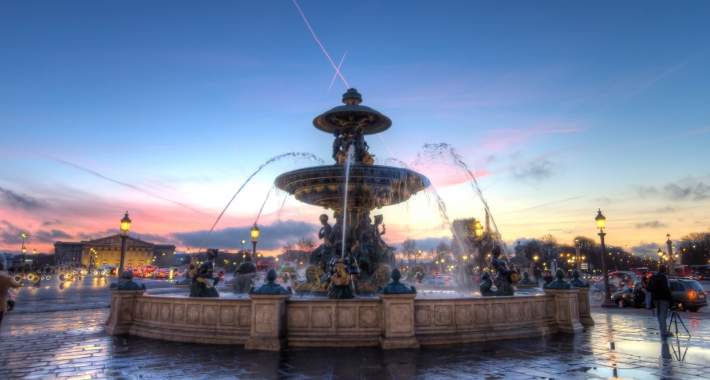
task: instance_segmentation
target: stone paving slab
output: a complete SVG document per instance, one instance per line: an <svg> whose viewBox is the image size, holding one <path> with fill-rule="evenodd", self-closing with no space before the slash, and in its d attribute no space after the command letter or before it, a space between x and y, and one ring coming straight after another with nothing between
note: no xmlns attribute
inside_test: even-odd
<svg viewBox="0 0 710 380"><path fill-rule="evenodd" d="M11 314L5 317L0 335L0 379L47 378L95 379L100 378L131 379L366 379L595 379L611 377L649 379L710 379L710 315L697 313L681 313L682 317L693 338L682 336L671 339L668 353L672 359L662 359L660 339L654 317L645 310L609 310L595 309L592 315L597 325L576 336L561 335L493 342L443 346L428 346L413 350L384 351L378 348L293 348L278 352L249 351L240 346L186 344L126 336L107 336L103 330L109 309L94 309L25 314Z"/></svg>

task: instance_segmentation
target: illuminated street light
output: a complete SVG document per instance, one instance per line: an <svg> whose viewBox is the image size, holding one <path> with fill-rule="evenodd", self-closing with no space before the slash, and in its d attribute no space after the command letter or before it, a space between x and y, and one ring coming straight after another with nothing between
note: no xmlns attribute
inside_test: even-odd
<svg viewBox="0 0 710 380"><path fill-rule="evenodd" d="M615 307L615 305L611 298L608 276L608 273L606 267L606 261L604 255L606 248L605 249L604 236L607 234L603 232L606 225L606 219L601 212L599 208L598 214L595 218L596 226L600 231L598 234L600 237L601 242L602 264L602 273L604 282L605 292L605 298L602 303L601 307Z"/></svg>
<svg viewBox="0 0 710 380"><path fill-rule="evenodd" d="M251 237L252 237L253 247L253 261L255 262L257 261L256 250L256 246L258 239L260 233L256 223L256 221L250 231Z"/></svg>
<svg viewBox="0 0 710 380"><path fill-rule="evenodd" d="M669 266L668 270L669 276L675 276L675 260L672 243L670 234L665 235L667 239L666 243L668 247L668 262Z"/></svg>
<svg viewBox="0 0 710 380"><path fill-rule="evenodd" d="M120 222L120 230L123 232L120 236L122 241L121 248L121 252L119 269L116 273L119 278L124 269L124 265L126 245L127 234L130 228L131 224L131 220L128 215L127 210L124 217Z"/></svg>

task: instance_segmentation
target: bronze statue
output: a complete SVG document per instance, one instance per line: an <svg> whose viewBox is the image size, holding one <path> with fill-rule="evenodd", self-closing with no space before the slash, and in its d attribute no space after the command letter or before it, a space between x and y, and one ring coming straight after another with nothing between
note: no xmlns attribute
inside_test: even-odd
<svg viewBox="0 0 710 380"><path fill-rule="evenodd" d="M492 256L491 264L496 271L496 276L493 282L502 296L513 296L514 294L513 282L511 279L511 274L518 274L513 270L508 269L506 263L499 259L501 253L501 249L499 245L496 245L491 252Z"/></svg>
<svg viewBox="0 0 710 380"><path fill-rule="evenodd" d="M337 162L335 163L339 163L339 157L341 154L341 150L343 143L343 141L341 137L340 138L340 133L339 129L335 129L333 132L335 139L332 146L332 158Z"/></svg>
<svg viewBox="0 0 710 380"><path fill-rule="evenodd" d="M320 230L318 234L318 239L323 239L323 243L310 253L309 264L312 265L318 265L321 259L326 248L327 240L331 234L333 228L328 222L328 216L325 214L321 214L319 218L321 223L323 226ZM325 263L329 262L330 257L325 260Z"/></svg>
<svg viewBox="0 0 710 380"><path fill-rule="evenodd" d="M494 290L496 291L491 290L493 283L491 280L489 272L485 271L481 276L482 281L479 286L481 294L484 297L498 296L501 295L499 290Z"/></svg>
<svg viewBox="0 0 710 380"><path fill-rule="evenodd" d="M356 297L354 282L357 281L357 277L359 274L359 269L355 260L349 253L345 252L342 258L337 256L331 259L328 279L326 280L330 285L328 292L328 298L333 299L351 299Z"/></svg>
<svg viewBox="0 0 710 380"><path fill-rule="evenodd" d="M235 294L244 294L248 292L252 285L253 281L257 274L257 269L256 265L252 262L253 260L250 254L243 254L243 260L239 267L236 269L235 274L234 282L233 286Z"/></svg>
<svg viewBox="0 0 710 380"><path fill-rule="evenodd" d="M393 267L395 266L395 257L394 252L395 248L387 245L384 241L381 236L386 233L386 227L383 221L383 214L378 214L380 215L375 215L374 220L373 230L374 234L373 240L374 242L382 252L381 257L381 262L390 266ZM379 228L380 224L382 225L382 232Z"/></svg>
<svg viewBox="0 0 710 380"><path fill-rule="evenodd" d="M219 281L219 277L213 277L213 273L214 265L213 260L218 256L218 249L207 249L207 259L195 269L195 273L192 277L192 281L190 285L190 297L219 297L219 293L216 288L216 286ZM206 281L210 279L214 280L212 284Z"/></svg>
<svg viewBox="0 0 710 380"><path fill-rule="evenodd" d="M352 250L352 255L360 268L362 276L368 277L377 271L382 254L382 252L376 239L376 235L374 231L375 226L371 224L371 220L369 216L369 211L362 211L358 224L355 228L355 239L354 246Z"/></svg>

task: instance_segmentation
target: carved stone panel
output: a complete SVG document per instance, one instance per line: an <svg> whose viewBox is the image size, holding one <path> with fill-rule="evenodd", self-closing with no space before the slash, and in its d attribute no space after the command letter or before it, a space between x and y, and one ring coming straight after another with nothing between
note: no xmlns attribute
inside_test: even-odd
<svg viewBox="0 0 710 380"><path fill-rule="evenodd" d="M236 324L235 315L236 308L231 306L221 306L220 309L220 317L219 319L220 325L228 326L232 326Z"/></svg>
<svg viewBox="0 0 710 380"><path fill-rule="evenodd" d="M158 320L159 310L159 305L156 303L151 303L151 314L150 319L154 321Z"/></svg>
<svg viewBox="0 0 710 380"><path fill-rule="evenodd" d="M493 307L493 320L497 323L504 322L506 317L505 308L504 304L494 304Z"/></svg>
<svg viewBox="0 0 710 380"><path fill-rule="evenodd" d="M211 305L207 305L203 307L203 324L208 325L216 325L217 321L217 306Z"/></svg>
<svg viewBox="0 0 710 380"><path fill-rule="evenodd" d="M198 305L188 305L187 310L187 317L186 319L187 323L192 324L199 324L200 322L200 306Z"/></svg>
<svg viewBox="0 0 710 380"><path fill-rule="evenodd" d="M277 330L278 315L276 315L277 309L275 305L263 304L256 304L255 315L255 323L256 331L262 333L272 333Z"/></svg>
<svg viewBox="0 0 710 380"><path fill-rule="evenodd" d="M185 305L183 304L174 304L173 307L173 320L176 322L180 323L184 322L185 318Z"/></svg>
<svg viewBox="0 0 710 380"><path fill-rule="evenodd" d="M534 319L534 316L532 310L532 302L530 301L526 301L522 303L522 307L523 313L522 311L523 319L526 320L530 320Z"/></svg>
<svg viewBox="0 0 710 380"><path fill-rule="evenodd" d="M553 302L550 300L546 300L545 303L546 317L549 318L553 318L555 317L554 313Z"/></svg>
<svg viewBox="0 0 710 380"><path fill-rule="evenodd" d="M242 327L250 327L251 325L251 306L240 306L239 309L239 326Z"/></svg>
<svg viewBox="0 0 710 380"><path fill-rule="evenodd" d="M478 304L474 306L475 320L478 325L485 325L489 324L489 305L485 304Z"/></svg>
<svg viewBox="0 0 710 380"><path fill-rule="evenodd" d="M160 306L160 320L163 321L170 321L171 313L170 314L171 311L170 304L164 303L163 302Z"/></svg>
<svg viewBox="0 0 710 380"><path fill-rule="evenodd" d="M442 305L435 308L435 325L443 326L447 326L452 325L453 321L452 320L452 305Z"/></svg>
<svg viewBox="0 0 710 380"><path fill-rule="evenodd" d="M355 327L355 307L341 307L336 309L337 322L336 326L340 328L350 328Z"/></svg>
<svg viewBox="0 0 710 380"><path fill-rule="evenodd" d="M392 304L389 311L390 313L390 330L394 333L406 333L411 332L413 327L412 314L412 310L411 305L407 303L408 304Z"/></svg>
<svg viewBox="0 0 710 380"><path fill-rule="evenodd" d="M141 316L143 319L144 320L150 320L150 303L146 302L141 302L142 305L141 310Z"/></svg>
<svg viewBox="0 0 710 380"><path fill-rule="evenodd" d="M311 319L312 317L311 326L318 328L328 328L332 327L332 309L329 307L313 307Z"/></svg>
<svg viewBox="0 0 710 380"><path fill-rule="evenodd" d="M359 326L365 328L371 328L379 326L379 317L378 308L374 307L359 307Z"/></svg>
<svg viewBox="0 0 710 380"><path fill-rule="evenodd" d="M120 319L120 320L125 321L130 321L132 317L131 315L132 311L133 298L129 297L125 298L121 298Z"/></svg>
<svg viewBox="0 0 710 380"><path fill-rule="evenodd" d="M546 317L545 304L545 303L541 301L537 301L534 305L534 309L535 313L534 315L535 319L543 319Z"/></svg>
<svg viewBox="0 0 710 380"><path fill-rule="evenodd" d="M512 322L516 322L521 320L521 305L518 303L507 303L506 306L507 321Z"/></svg>
<svg viewBox="0 0 710 380"><path fill-rule="evenodd" d="M426 326L431 324L431 308L428 306L423 306L419 307L415 307L415 324L418 326Z"/></svg>
<svg viewBox="0 0 710 380"><path fill-rule="evenodd" d="M288 326L294 328L308 328L308 309L305 307L293 307L288 309Z"/></svg>
<svg viewBox="0 0 710 380"><path fill-rule="evenodd" d="M455 305L456 317L456 326L463 326L472 325L473 321L472 306L470 305Z"/></svg>

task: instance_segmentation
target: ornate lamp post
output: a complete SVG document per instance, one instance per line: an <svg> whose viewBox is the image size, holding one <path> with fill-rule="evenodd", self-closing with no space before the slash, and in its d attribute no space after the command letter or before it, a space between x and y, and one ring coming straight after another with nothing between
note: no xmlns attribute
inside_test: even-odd
<svg viewBox="0 0 710 380"><path fill-rule="evenodd" d="M601 242L602 271L604 281L605 293L605 298L602 303L601 307L614 307L616 306L611 298L608 275L606 267L606 250L604 240L604 236L607 235L603 231L606 226L606 218L602 214L599 208L598 214L595 218L597 228L600 230L599 234Z"/></svg>
<svg viewBox="0 0 710 380"><path fill-rule="evenodd" d="M120 236L122 241L121 246L121 252L119 268L116 275L120 278L121 273L123 272L124 266L125 255L127 234L130 228L131 220L128 216L127 210L124 217L121 221L120 228L122 232Z"/></svg>
<svg viewBox="0 0 710 380"><path fill-rule="evenodd" d="M246 242L246 240L244 239L241 240L242 248L242 252L244 252L244 245Z"/></svg>
<svg viewBox="0 0 710 380"><path fill-rule="evenodd" d="M23 268L24 270L26 258L26 249L24 245L24 242L27 236L27 234L23 232L24 233L21 233L22 240L22 244L21 251L22 252L21 257L21 268Z"/></svg>
<svg viewBox="0 0 710 380"><path fill-rule="evenodd" d="M251 234L253 245L253 262L257 261L256 249L256 245L258 240L259 234L259 230L255 222L253 227L252 227L250 232Z"/></svg>
<svg viewBox="0 0 710 380"><path fill-rule="evenodd" d="M669 267L668 270L669 276L675 276L675 267L674 269L675 261L675 256L673 251L672 242L670 238L670 234L666 234L667 239L666 243L668 248L668 263Z"/></svg>
<svg viewBox="0 0 710 380"><path fill-rule="evenodd" d="M479 255L480 267L482 273L484 269L484 259L485 261L482 245L483 227L479 220L474 223L474 231L477 239L478 245Z"/></svg>
<svg viewBox="0 0 710 380"><path fill-rule="evenodd" d="M577 268L576 268L579 273L581 273L581 268L580 251L581 247L580 246L579 239L575 239L576 261L577 265L576 263Z"/></svg>

